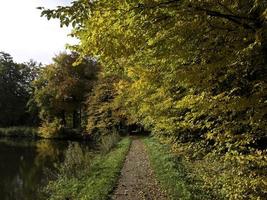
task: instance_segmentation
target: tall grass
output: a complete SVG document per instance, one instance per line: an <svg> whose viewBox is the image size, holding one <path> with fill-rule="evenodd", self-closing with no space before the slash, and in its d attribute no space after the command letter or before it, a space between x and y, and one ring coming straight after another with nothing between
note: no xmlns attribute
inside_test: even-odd
<svg viewBox="0 0 267 200"><path fill-rule="evenodd" d="M58 175L62 177L73 178L71 177L81 178L81 177L85 172L90 170L91 162L91 161L93 157L93 153L88 150L83 150L78 143L74 143L76 144L70 144L66 152L65 153L65 158L63 163L59 166L57 166L59 172Z"/></svg>
<svg viewBox="0 0 267 200"><path fill-rule="evenodd" d="M100 138L99 144L100 150L102 153L106 153L110 151L118 142L120 139L120 137L118 133L116 132L112 132L111 134L105 135Z"/></svg>
<svg viewBox="0 0 267 200"><path fill-rule="evenodd" d="M112 192L115 185L119 176L123 163L129 148L130 142L130 138L125 138L118 143L109 153L105 154L100 154L94 155L84 152L76 146L72 146L68 151L66 155L64 163L60 166L59 173L57 177L54 181L50 181L48 185L45 187L44 191L46 194L44 199L53 200L71 199L96 200L105 200L109 198L109 194Z"/></svg>

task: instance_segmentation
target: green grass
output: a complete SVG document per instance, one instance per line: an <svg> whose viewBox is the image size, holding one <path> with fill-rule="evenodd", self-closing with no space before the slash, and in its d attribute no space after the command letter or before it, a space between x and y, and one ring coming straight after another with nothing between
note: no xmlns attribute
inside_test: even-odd
<svg viewBox="0 0 267 200"><path fill-rule="evenodd" d="M67 176L63 174L59 174L57 179L55 181L51 181L45 189L46 194L48 194L45 199L56 200L68 199L91 200L103 200L108 199L110 194L113 190L118 178L130 145L130 138L125 138L120 141L109 153L105 154L99 154L93 157L85 155L81 157L90 157L91 161L85 158L86 162L82 163L84 165L88 165L83 169L79 169L79 175L73 176ZM76 149L74 153L78 156ZM72 168L75 165L71 164ZM66 168L66 165L63 166Z"/></svg>
<svg viewBox="0 0 267 200"><path fill-rule="evenodd" d="M38 134L37 128L29 127L10 127L6 128L0 128L0 136L9 137L22 137L37 138L39 137Z"/></svg>
<svg viewBox="0 0 267 200"><path fill-rule="evenodd" d="M202 199L205 200L214 199L218 199L209 191L205 191L202 186L203 186L203 182L196 177L190 172L189 168L186 163L182 158L171 153L169 146L159 143L156 139L152 138L147 138L143 140L146 146L148 152L152 167L155 173L156 177L161 184L164 190L166 190L169 195L170 199L193 200L198 200Z"/></svg>
<svg viewBox="0 0 267 200"><path fill-rule="evenodd" d="M52 135L47 134L47 136L46 137L39 132L37 127L29 127L19 126L16 126L12 127L0 128L0 136L5 137L22 138L36 138L55 139L63 139L76 140L80 140L84 139L82 137L81 131L77 129L70 129L64 128L60 133Z"/></svg>

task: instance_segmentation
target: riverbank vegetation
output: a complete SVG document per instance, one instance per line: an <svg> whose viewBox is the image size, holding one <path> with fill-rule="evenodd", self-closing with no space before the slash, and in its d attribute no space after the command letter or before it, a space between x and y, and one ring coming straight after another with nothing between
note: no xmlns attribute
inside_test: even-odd
<svg viewBox="0 0 267 200"><path fill-rule="evenodd" d="M39 136L37 128L25 127L14 127L14 126L12 127L0 128L0 136L5 137L14 137L19 138L23 137L34 138L38 138Z"/></svg>
<svg viewBox="0 0 267 200"><path fill-rule="evenodd" d="M103 154L94 155L88 152L84 152L77 146L72 146L72 148L69 148L66 154L64 163L58 167L59 170L54 181L50 181L44 191L46 195L45 199L55 200L68 199L72 199L103 200L108 199L109 195L112 191L120 174L120 171L123 165L124 160L129 148L130 144L130 138L125 138L115 145L116 146L107 153Z"/></svg>

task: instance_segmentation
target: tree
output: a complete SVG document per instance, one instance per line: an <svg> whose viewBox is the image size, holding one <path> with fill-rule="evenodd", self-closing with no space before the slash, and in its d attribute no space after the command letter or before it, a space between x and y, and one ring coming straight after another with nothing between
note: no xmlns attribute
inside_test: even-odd
<svg viewBox="0 0 267 200"><path fill-rule="evenodd" d="M40 109L40 115L41 119L48 123L53 123L57 118L64 127L70 127L71 124L72 128L78 128L81 124L81 118L83 106L83 102L85 99L85 95L91 90L93 81L96 79L96 75L98 70L98 66L95 60L87 58L84 58L80 63L75 66L72 65L77 61L78 55L79 54L73 53L70 54L62 53L54 58L54 63L50 64L43 68L38 79L34 82L35 90L34 95L34 99ZM69 119L73 119L71 123L69 122Z"/></svg>
<svg viewBox="0 0 267 200"><path fill-rule="evenodd" d="M23 125L33 125L38 121L32 119L36 118L36 113L32 113L28 112L29 109L27 105L28 102L32 93L31 83L37 76L40 65L33 61L27 63L19 64L14 62L12 57L8 54L0 51L0 111L1 109L0 118L0 126L4 127L8 126Z"/></svg>
<svg viewBox="0 0 267 200"><path fill-rule="evenodd" d="M90 137L97 139L101 138L102 136L111 134L118 131L124 124L125 119L122 116L121 109L118 105L115 100L118 94L117 95L116 85L118 81L118 77L112 75L106 76L100 74L97 82L95 83L91 93L88 96L86 103L87 113L88 118L87 119L87 124L86 129Z"/></svg>

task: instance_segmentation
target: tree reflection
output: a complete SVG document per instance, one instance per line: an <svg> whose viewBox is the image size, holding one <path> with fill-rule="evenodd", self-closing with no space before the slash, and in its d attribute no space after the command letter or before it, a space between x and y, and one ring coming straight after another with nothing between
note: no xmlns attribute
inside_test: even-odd
<svg viewBox="0 0 267 200"><path fill-rule="evenodd" d="M38 190L41 186L45 184L47 180L46 174L44 173L45 169L52 171L56 168L54 168L55 163L60 162L66 149L68 145L68 142L58 142L46 140L30 141L4 141L0 140L0 189L1 187L0 194L1 200L35 200L39 199L38 194Z"/></svg>

